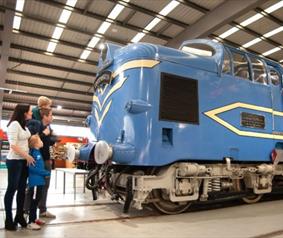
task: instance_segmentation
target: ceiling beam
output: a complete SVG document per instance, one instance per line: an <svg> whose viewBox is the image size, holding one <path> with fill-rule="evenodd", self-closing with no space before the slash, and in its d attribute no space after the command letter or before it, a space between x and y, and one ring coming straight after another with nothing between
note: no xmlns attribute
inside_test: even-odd
<svg viewBox="0 0 283 238"><path fill-rule="evenodd" d="M10 45L12 37L12 31L14 15L13 11L6 10L3 17L3 22L4 26L3 31L0 32L0 40L2 43L1 48L0 69L0 87L3 87L7 75L8 61ZM6 2L9 8L15 8L16 4L16 0L11 0ZM3 96L4 94L3 90L0 90L0 103L2 104L3 100ZM0 128L1 126L2 112L2 108L0 105Z"/></svg>
<svg viewBox="0 0 283 238"><path fill-rule="evenodd" d="M53 115L56 116L64 116L71 117L75 118L86 119L86 115L74 115L76 114L69 115L61 113L58 111L54 112L56 111L53 111ZM6 104L5 104L1 107L3 107L3 110L13 112L15 106L9 106Z"/></svg>
<svg viewBox="0 0 283 238"><path fill-rule="evenodd" d="M26 72L24 71L12 69L7 69L7 71L10 75L11 74L22 76L25 76L35 78L40 78L40 79L52 81L57 82L62 82L83 86L92 87L93 85L94 84L90 83L79 80L70 79L57 77L46 75L41 74L37 73Z"/></svg>
<svg viewBox="0 0 283 238"><path fill-rule="evenodd" d="M140 27L130 24L126 24L121 21L109 19L105 16L95 13L88 11L84 12L84 9L79 9L81 8L74 7L73 9L73 13L77 13L77 14L86 16L97 20L104 21L115 24L116 25L125 28L135 31L139 32L143 32L148 35L158 38L168 41L168 40L172 39L171 37L164 35L160 35L158 36L155 32L151 31L147 31ZM61 9L65 8L65 4L51 0L35 0L37 1L45 4L51 6Z"/></svg>
<svg viewBox="0 0 283 238"><path fill-rule="evenodd" d="M96 75L97 74L85 71L74 69L69 68L61 66L56 65L52 65L38 62L24 59L21 59L13 57L9 57L9 61L11 62L23 64L27 64L29 65L41 67L46 68L53 69L61 71L64 71L70 73L74 73L86 76L89 76L94 78Z"/></svg>
<svg viewBox="0 0 283 238"><path fill-rule="evenodd" d="M49 95L45 95L47 96L51 99L53 100L51 101L57 101L68 102L82 104L89 105L89 107L92 103L92 101L86 100L81 100L68 98L55 96ZM42 95L41 93L37 93L36 91L32 91L34 92L32 93L29 92L26 96L30 96L38 98L39 96L43 96ZM25 96L26 95L20 92L13 91L13 95L14 94L21 96ZM6 98L6 93L5 96Z"/></svg>
<svg viewBox="0 0 283 238"><path fill-rule="evenodd" d="M66 105L58 104L52 102L52 108L56 108L59 105L61 105L63 109L79 111L84 112L89 112L91 111L91 107L89 104L89 107L77 107L73 106L71 107ZM22 99L16 98L7 97L7 95L4 95L4 97L3 102L14 103L22 103ZM37 105L37 98L32 98L34 99L25 99L25 103L32 105ZM8 95L10 95L9 93Z"/></svg>
<svg viewBox="0 0 283 238"><path fill-rule="evenodd" d="M79 63L83 63L84 65L84 62L79 62L79 58L77 57L72 56L58 53L55 53L47 54L45 50L42 50L30 47L20 45L12 43L11 44L11 48L14 49L22 50L35 53L37 54L46 55L44 56L54 57L66 60L74 61ZM99 61L86 60L85 63L86 63L92 66L97 66L98 62Z"/></svg>
<svg viewBox="0 0 283 238"><path fill-rule="evenodd" d="M206 37L211 34L217 29L231 22L235 19L253 9L257 7L265 2L265 0L257 0L241 1L240 5L238 1L232 0L227 0L210 12L207 12L205 16L195 23L190 26L183 32L173 39L168 42L167 46L174 48L179 48L181 44L185 41L190 39L201 38Z"/></svg>
<svg viewBox="0 0 283 238"><path fill-rule="evenodd" d="M68 93L80 95L89 96L93 96L93 93L85 92L77 90L68 89L55 87L51 86L35 84L23 82L11 80L6 79L6 84L13 85L29 87L36 89L41 89L53 91L59 91L64 93Z"/></svg>

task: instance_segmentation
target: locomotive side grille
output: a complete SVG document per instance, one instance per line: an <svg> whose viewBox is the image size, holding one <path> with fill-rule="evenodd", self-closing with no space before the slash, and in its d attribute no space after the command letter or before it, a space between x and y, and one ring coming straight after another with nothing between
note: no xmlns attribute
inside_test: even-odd
<svg viewBox="0 0 283 238"><path fill-rule="evenodd" d="M199 124L199 119L198 96L198 81L193 79L187 78L165 73L162 73L161 76L160 97L159 118L161 120L173 121L189 123L195 124Z"/></svg>

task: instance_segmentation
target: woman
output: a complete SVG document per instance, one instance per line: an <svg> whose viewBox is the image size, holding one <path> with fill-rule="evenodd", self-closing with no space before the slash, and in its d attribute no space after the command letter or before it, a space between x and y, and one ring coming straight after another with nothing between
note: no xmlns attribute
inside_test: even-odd
<svg viewBox="0 0 283 238"><path fill-rule="evenodd" d="M8 171L8 184L4 199L6 217L5 224L5 230L16 230L18 222L22 227L26 227L27 225L23 215L23 208L25 196L25 191L28 172L28 168L27 165L34 164L34 160L29 154L28 140L31 135L26 125L26 121L32 119L32 111L30 105L18 104L15 108L11 118L8 124L7 132L10 148L7 158L6 163ZM13 197L17 189L17 205L16 216L13 222L12 209Z"/></svg>

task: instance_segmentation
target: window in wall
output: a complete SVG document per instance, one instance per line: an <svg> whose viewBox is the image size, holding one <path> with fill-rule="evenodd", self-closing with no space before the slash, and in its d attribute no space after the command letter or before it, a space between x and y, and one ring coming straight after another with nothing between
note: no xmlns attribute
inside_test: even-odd
<svg viewBox="0 0 283 238"><path fill-rule="evenodd" d="M274 67L270 66L269 67L269 76L271 80L271 83L274 85L279 85L280 83L280 75L276 69Z"/></svg>
<svg viewBox="0 0 283 238"><path fill-rule="evenodd" d="M251 79L249 71L248 62L246 56L243 54L238 53L234 52L232 52L233 61L234 67L234 76L240 77L240 78L248 80L252 80Z"/></svg>
<svg viewBox="0 0 283 238"><path fill-rule="evenodd" d="M264 63L259 59L251 56L249 57L252 65L252 70L253 78L254 82L260 83L266 85L268 84L267 77L266 69L265 68Z"/></svg>
<svg viewBox="0 0 283 238"><path fill-rule="evenodd" d="M227 49L225 47L224 49L224 58L222 68L222 73L229 74L231 74L231 61L230 56Z"/></svg>

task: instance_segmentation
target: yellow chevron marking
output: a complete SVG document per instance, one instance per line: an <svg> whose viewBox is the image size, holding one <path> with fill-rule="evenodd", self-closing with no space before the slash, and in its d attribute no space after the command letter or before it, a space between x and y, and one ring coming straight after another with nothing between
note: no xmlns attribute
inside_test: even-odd
<svg viewBox="0 0 283 238"><path fill-rule="evenodd" d="M142 59L144 60L135 60L125 63L115 71L112 75L113 79L121 73L129 69L138 68L151 68L155 66L160 63L160 61L154 60L148 60ZM97 105L100 112L102 111L102 109L109 98L112 94L121 88L127 79L129 77L124 77L121 79L109 90L102 103L100 101L98 97L99 96L94 95L93 98L93 103L94 101ZM100 119L99 114L96 108L95 109L95 117L98 124L100 126L103 120L110 108L112 101L110 101L107 105L102 114L101 118ZM108 86L108 85L98 93L102 96L106 90Z"/></svg>
<svg viewBox="0 0 283 238"><path fill-rule="evenodd" d="M112 103L112 99L107 105L104 111L103 112L102 117L101 115L100 119L96 108L95 111L95 117L98 124L98 126L99 128L101 124L104 119L104 118L108 112Z"/></svg>
<svg viewBox="0 0 283 238"><path fill-rule="evenodd" d="M245 108L253 110L265 112L273 114L277 116L279 116L283 117L283 112L275 111L272 110L274 109L263 107L238 102L226 106L215 109L212 110L204 113L206 115L217 122L225 127L238 135L243 136L256 137L261 138L274 139L283 140L283 136L281 135L276 135L265 133L242 131L233 126L227 122L223 120L217 116L215 115L237 108Z"/></svg>

